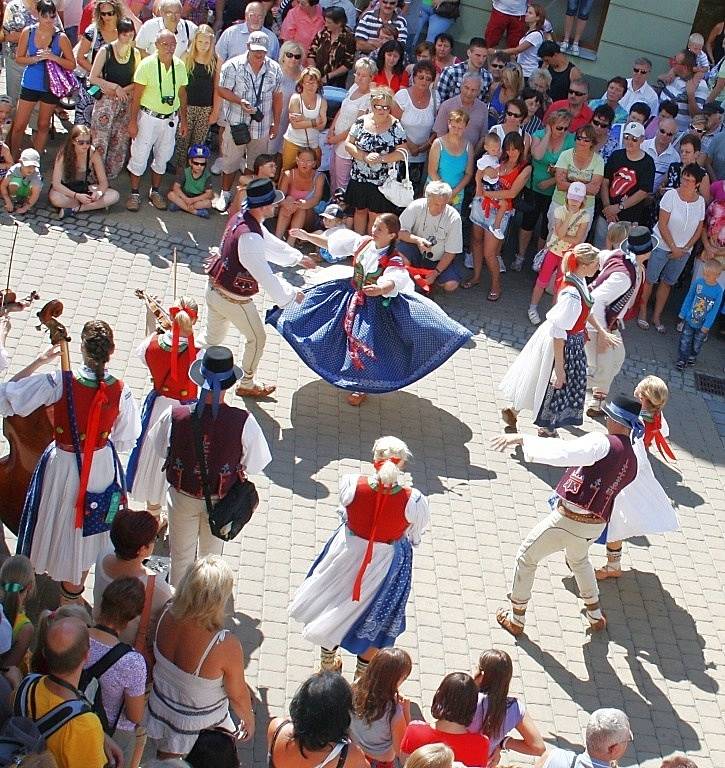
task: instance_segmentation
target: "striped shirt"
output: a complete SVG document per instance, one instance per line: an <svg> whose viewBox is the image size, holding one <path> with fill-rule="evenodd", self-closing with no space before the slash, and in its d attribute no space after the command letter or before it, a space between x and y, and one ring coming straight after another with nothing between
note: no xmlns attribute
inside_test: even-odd
<svg viewBox="0 0 725 768"><path fill-rule="evenodd" d="M268 57L264 58L264 63L256 76L248 63L248 54L246 53L226 61L221 67L220 87L233 91L240 99L245 100L254 106L259 106L264 116L261 122L252 121L242 110L241 105L224 100L223 105L224 112L223 117L229 125L236 125L242 122L249 123L252 140L268 136L271 127L273 115L272 108L273 94L281 89L282 73L280 65ZM260 89L260 96L258 105L256 94Z"/></svg>
<svg viewBox="0 0 725 768"><path fill-rule="evenodd" d="M383 24L387 22L380 18L377 11L370 11L363 14L359 21L355 30L355 38L363 40L371 40L379 37L380 30ZM396 26L399 32L398 41L405 47L408 35L408 30L406 18L396 11L390 22Z"/></svg>
<svg viewBox="0 0 725 768"><path fill-rule="evenodd" d="M463 78L469 71L469 67L468 60L460 63L451 65L443 69L439 79L437 88L439 103L441 103L460 94ZM490 74L483 66L479 71L482 81L481 90L479 95L480 101L485 101L485 96L492 82L492 78Z"/></svg>
<svg viewBox="0 0 725 768"><path fill-rule="evenodd" d="M675 119L677 124L678 130L682 132L687 132L689 128L691 117L689 106L687 90L687 83L684 79L677 77L671 84L664 88L660 94L660 104L668 100L674 101L678 107L678 115ZM705 81L702 79L695 90L694 99L699 109L702 110L708 96L709 90Z"/></svg>

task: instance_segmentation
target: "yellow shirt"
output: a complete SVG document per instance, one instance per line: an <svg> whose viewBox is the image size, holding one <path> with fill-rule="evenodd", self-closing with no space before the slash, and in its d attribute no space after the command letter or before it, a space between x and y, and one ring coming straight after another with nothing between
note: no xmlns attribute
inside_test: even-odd
<svg viewBox="0 0 725 768"><path fill-rule="evenodd" d="M172 66L167 67L159 62L157 53L143 59L138 65L135 71L134 82L146 86L140 101L140 105L156 113L167 115L180 109L180 101L178 95L179 89L187 85L188 77L186 68L182 61L174 56ZM162 97L174 97L174 104L162 103ZM159 81L159 64L161 77ZM174 78L176 87L174 89ZM172 71L176 77L172 76Z"/></svg>
<svg viewBox="0 0 725 768"><path fill-rule="evenodd" d="M104 735L100 721L96 714L88 712L75 717L46 740L47 746L60 768L104 768L107 761L104 751ZM54 707L62 704L64 700L49 690L44 676L40 681L34 691L35 707L35 716L39 719Z"/></svg>

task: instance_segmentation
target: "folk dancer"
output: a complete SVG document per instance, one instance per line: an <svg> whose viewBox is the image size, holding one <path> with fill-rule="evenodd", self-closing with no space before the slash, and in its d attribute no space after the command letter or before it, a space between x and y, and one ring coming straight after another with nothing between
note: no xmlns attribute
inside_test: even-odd
<svg viewBox="0 0 725 768"><path fill-rule="evenodd" d="M147 509L159 520L162 502L166 495L166 479L162 469L163 461L146 443L146 438L165 410L173 405L194 403L197 396L197 385L189 378L189 369L197 355L192 328L198 319L198 304L193 298L182 297L168 310L172 328L161 334L153 333L144 340L137 350L138 355L143 359L151 375L153 387L144 400L141 417L142 431L129 459L126 476L128 491L133 498L146 503Z"/></svg>
<svg viewBox="0 0 725 768"><path fill-rule="evenodd" d="M165 459L164 469L168 483L167 502L169 521L169 541L171 561L170 581L173 586L178 586L188 567L199 557L209 554L222 554L223 541L213 536L210 527L196 448L195 426L191 420L197 420L203 445L209 485L212 499L223 498L237 479L244 479L247 475L260 473L271 460L268 444L256 420L244 409L229 406L224 401L224 393L243 377L243 371L234 364L232 352L225 347L213 346L206 349L203 358L192 363L189 376L201 389L196 405L180 404L166 410L149 434L148 442L159 459Z"/></svg>
<svg viewBox="0 0 725 768"><path fill-rule="evenodd" d="M306 268L315 268L315 262L270 233L263 224L264 220L275 215L275 209L284 197L268 179L256 179L247 186L246 199L240 212L229 223L222 239L219 251L208 265L209 282L205 298L208 312L205 346L219 345L224 342L230 323L240 331L246 342L242 362L243 376L236 389L236 394L242 397L263 398L275 392L276 386L257 381L255 377L266 344L266 331L253 301L261 286L270 294L276 305L283 306L303 300L304 294L273 273L268 262L287 266L300 265Z"/></svg>
<svg viewBox="0 0 725 768"><path fill-rule="evenodd" d="M304 624L303 637L321 647L321 668L341 670L342 662L338 650L340 646L357 655L356 674L364 670L378 649L394 645L395 640L405 629L405 610L411 587L413 553L430 521L428 502L420 491L405 484L402 474L410 454L405 443L393 436L378 438L373 447L374 476L344 475L340 487L338 513L342 522L315 561L307 577L297 591L289 607L290 616Z"/></svg>
<svg viewBox="0 0 725 768"><path fill-rule="evenodd" d="M549 502L551 513L531 530L517 553L512 586L509 595L512 610L499 609L496 618L499 625L516 637L524 632L526 612L538 563L556 551L565 551L567 562L575 577L592 632L606 628L606 619L600 607L598 586L593 566L589 558L589 545L598 539L608 523L614 536L623 539L629 521L636 519L638 524L645 519L658 521L674 514L670 503L651 471L643 446L644 426L640 419L641 406L638 400L619 395L605 404L607 434L594 432L570 441L547 440L532 436L506 435L496 437L492 442L493 447L502 451L514 445L522 445L525 460L567 467Z"/></svg>
<svg viewBox="0 0 725 768"><path fill-rule="evenodd" d="M46 573L61 584L61 598L66 601L76 601L82 596L87 572L101 551L109 547L110 522L123 501L123 472L116 452L132 449L141 429L137 404L129 387L109 374L106 367L114 351L113 331L104 321L89 321L84 325L81 336L82 366L73 375L64 376L62 372L29 376L0 385L0 414L26 416L41 406L52 406L55 439L43 454L33 476L24 507L18 539L18 552L30 557L37 574ZM103 511L101 498L90 502L88 494L104 494L108 508ZM103 512L103 519L94 519Z"/></svg>

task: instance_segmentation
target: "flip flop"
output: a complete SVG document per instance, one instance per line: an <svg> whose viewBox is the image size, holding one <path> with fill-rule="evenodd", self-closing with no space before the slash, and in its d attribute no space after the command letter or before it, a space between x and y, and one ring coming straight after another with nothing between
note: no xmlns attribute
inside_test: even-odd
<svg viewBox="0 0 725 768"><path fill-rule="evenodd" d="M476 286L480 283L480 280L472 281L474 280L465 280L461 285L463 289L468 289L472 288Z"/></svg>
<svg viewBox="0 0 725 768"><path fill-rule="evenodd" d="M666 327L660 323L655 325L655 328L658 333L663 335L666 334Z"/></svg>
<svg viewBox="0 0 725 768"><path fill-rule="evenodd" d="M487 300L491 302L495 302L499 300L502 294L492 291L490 291L487 296Z"/></svg>
<svg viewBox="0 0 725 768"><path fill-rule="evenodd" d="M637 325L640 329L644 330L648 330L650 327L650 325L646 320L639 318L637 320Z"/></svg>
<svg viewBox="0 0 725 768"><path fill-rule="evenodd" d="M236 386L235 393L237 396L258 399L263 399L269 397L276 389L275 385L256 384L251 387L245 387L240 384Z"/></svg>

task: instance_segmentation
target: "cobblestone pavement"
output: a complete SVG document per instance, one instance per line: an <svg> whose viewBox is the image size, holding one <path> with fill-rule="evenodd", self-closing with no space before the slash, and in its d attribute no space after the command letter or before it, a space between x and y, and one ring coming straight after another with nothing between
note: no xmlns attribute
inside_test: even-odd
<svg viewBox="0 0 725 768"><path fill-rule="evenodd" d="M316 666L316 651L302 639L298 625L287 622L286 605L320 547L334 529L338 479L343 472L368 470L371 445L380 434L395 433L407 441L415 457L411 469L414 483L430 497L433 524L416 554L408 627L400 641L416 662L403 691L428 715L432 695L444 672L471 669L481 651L493 645L507 649L514 659L513 693L521 696L550 744L580 744L587 713L600 706L620 706L630 715L635 741L623 765L659 766L658 756L685 749L704 768L725 766L725 700L719 692L725 683L725 576L722 399L704 397L694 388L692 371L680 374L671 369L676 337L631 329L624 334L629 356L618 386L630 391L643 372L657 372L671 383L672 397L666 412L678 461L670 465L653 457L654 470L679 508L682 531L626 545L626 575L601 589L610 629L599 636L588 637L573 582L560 556L542 565L536 580L527 638L515 642L492 620L496 608L504 603L518 543L541 514L558 471L490 451L488 440L500 430L497 383L532 331L524 316L531 274L505 275L505 296L497 305L486 302L483 287L442 299L443 307L475 332L475 339L448 363L416 385L391 395L372 397L360 410L347 406L343 394L315 377L271 329L260 374L279 386L274 400L249 405L269 440L274 459L258 485L263 503L250 526L224 552L238 575L233 621L248 658L247 676L257 693L257 737L244 751L244 765L264 765L267 718L281 714L297 686ZM42 212L19 231L12 285L20 292L37 288L44 299L62 298L76 362L81 324L95 315L111 322L117 333L113 370L131 384L140 400L147 386L144 368L133 352L143 333L144 313L132 290L142 286L170 301L173 291L169 259L176 244L179 263L176 293L203 296L202 249L189 240L189 221L199 226L192 233L202 247L218 238L222 221L196 222L186 215L145 213L135 218L122 212L58 223ZM9 346L14 371L29 361L45 344L30 312L14 316ZM705 345L700 367L722 375L723 343L715 339ZM12 232L8 216L0 218L0 274L4 275ZM237 353L242 349L236 333L227 340ZM603 548L593 547L596 562L603 561ZM345 658L346 675L351 678L352 658ZM583 431L602 428L588 421ZM303 275L288 272L301 285Z"/></svg>

